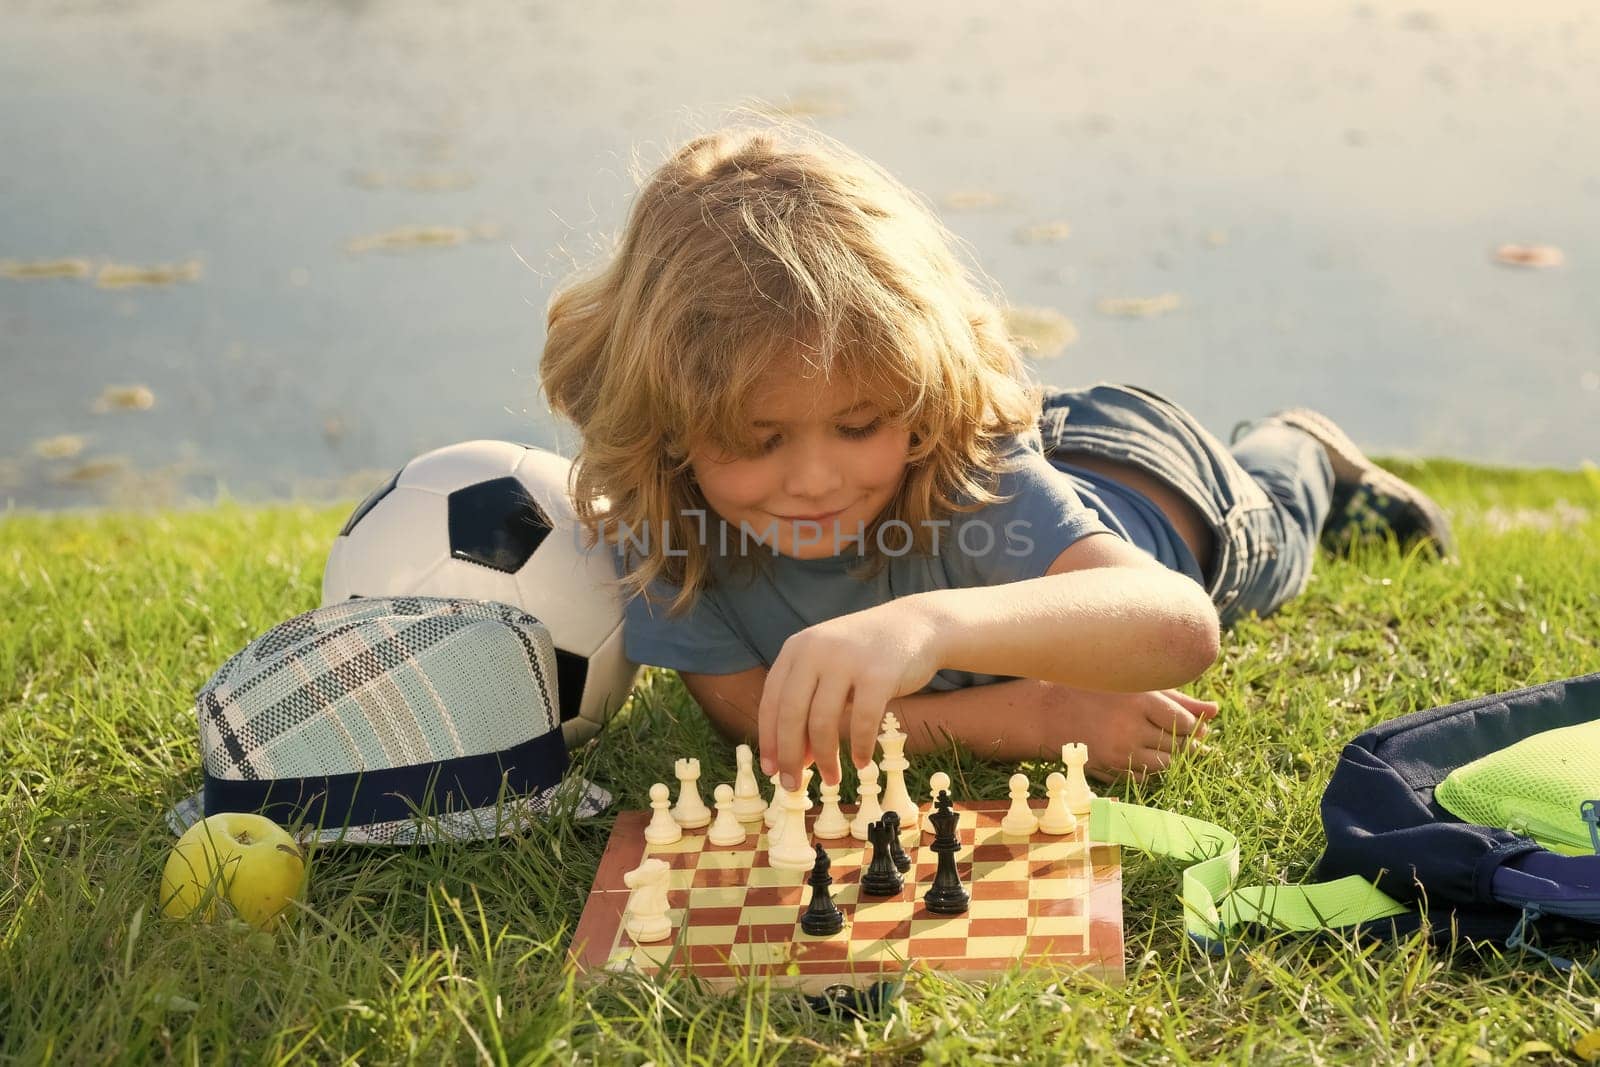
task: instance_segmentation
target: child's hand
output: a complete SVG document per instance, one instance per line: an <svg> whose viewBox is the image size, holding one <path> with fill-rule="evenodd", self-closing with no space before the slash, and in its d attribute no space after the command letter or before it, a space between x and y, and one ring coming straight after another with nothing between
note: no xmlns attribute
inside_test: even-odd
<svg viewBox="0 0 1600 1067"><path fill-rule="evenodd" d="M816 624L789 636L768 673L758 711L760 759L765 774L780 772L784 788L794 788L801 769L814 759L823 783L834 784L842 778L837 751L847 720L853 760L858 767L870 760L888 701L921 689L939 668L939 652L933 625L905 598Z"/></svg>
<svg viewBox="0 0 1600 1067"><path fill-rule="evenodd" d="M1207 736L1209 722L1218 716L1218 704L1171 689L1131 693L1110 693L1056 685L1052 690L1055 704L1041 738L1040 749L1050 753L1067 741L1086 742L1089 752L1088 775L1100 781L1141 780L1167 770L1175 757Z"/></svg>

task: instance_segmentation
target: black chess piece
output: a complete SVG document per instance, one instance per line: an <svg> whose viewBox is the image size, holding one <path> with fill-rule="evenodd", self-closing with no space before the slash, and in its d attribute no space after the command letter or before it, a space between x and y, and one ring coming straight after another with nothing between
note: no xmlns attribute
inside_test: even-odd
<svg viewBox="0 0 1600 1067"><path fill-rule="evenodd" d="M946 915L961 914L968 910L970 896L961 882L954 856L960 847L956 831L959 815L951 809L948 792L940 791L935 812L929 817L935 828L935 836L931 847L938 856L935 876L924 898L928 910L936 914Z"/></svg>
<svg viewBox="0 0 1600 1067"><path fill-rule="evenodd" d="M816 847L816 861L808 882L813 890L810 902L800 920L802 931L813 936L830 936L837 933L843 928L844 918L837 906L832 902L828 887L832 881L830 874L831 862L824 848L819 843Z"/></svg>
<svg viewBox="0 0 1600 1067"><path fill-rule="evenodd" d="M893 896L903 889L903 878L892 861L892 836L888 823L881 819L868 826L868 838L872 851L870 861L861 878L861 893L871 896Z"/></svg>
<svg viewBox="0 0 1600 1067"><path fill-rule="evenodd" d="M908 872L911 866L910 858L902 846L900 838L900 826L898 812L888 811L883 814L883 821L889 825L888 839L892 861L895 867L902 875Z"/></svg>

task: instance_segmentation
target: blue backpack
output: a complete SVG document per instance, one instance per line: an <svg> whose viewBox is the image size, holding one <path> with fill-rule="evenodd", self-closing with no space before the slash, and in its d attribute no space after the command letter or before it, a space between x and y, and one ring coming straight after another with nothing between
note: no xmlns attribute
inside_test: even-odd
<svg viewBox="0 0 1600 1067"><path fill-rule="evenodd" d="M1239 849L1233 835L1214 824L1156 809L1097 799L1091 813L1090 837L1188 861L1182 894L1189 936L1214 951L1249 926L1308 931L1343 929L1389 938L1427 928L1432 935L1499 942L1549 959L1564 969L1572 964L1532 946L1545 937L1600 943L1600 677L1599 673L1412 713L1366 731L1347 744L1321 801L1327 844L1311 885L1235 887ZM1475 804L1451 806L1513 813L1500 827L1467 820L1439 802L1451 790ZM1552 810L1561 817L1540 822L1532 816Z"/></svg>

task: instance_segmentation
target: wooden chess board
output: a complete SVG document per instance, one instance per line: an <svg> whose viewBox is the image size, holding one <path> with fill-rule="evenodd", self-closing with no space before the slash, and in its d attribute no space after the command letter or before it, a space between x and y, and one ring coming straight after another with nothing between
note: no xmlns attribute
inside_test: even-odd
<svg viewBox="0 0 1600 1067"><path fill-rule="evenodd" d="M999 826L1009 803L993 801L959 805L957 868L972 900L967 913L945 917L928 912L922 900L937 868L931 834L902 835L913 863L900 894L881 898L860 895L858 882L870 856L866 844L849 838L821 842L831 858L831 896L845 918L845 929L830 937L813 937L800 930L799 917L810 898L809 871L778 870L768 865L765 827L752 824L744 845L713 846L706 839L706 830L686 830L679 841L667 846L646 845L643 834L650 813L634 810L619 814L569 951L576 965L589 976L632 968L652 976L674 967L687 968L713 988L726 989L753 978L812 992L836 983L864 985L912 966L935 969L968 979L989 976L1017 964L1044 963L1086 971L1119 983L1124 974L1119 847L1088 842L1086 816L1072 835L1006 835ZM672 867L668 896L673 937L653 944L636 944L624 933L623 918L629 894L622 877L648 856L665 860ZM808 832L816 813L806 815Z"/></svg>

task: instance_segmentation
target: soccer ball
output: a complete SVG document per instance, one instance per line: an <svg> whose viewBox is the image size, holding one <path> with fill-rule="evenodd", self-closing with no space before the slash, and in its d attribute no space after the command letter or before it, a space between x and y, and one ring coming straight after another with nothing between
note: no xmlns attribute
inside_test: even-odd
<svg viewBox="0 0 1600 1067"><path fill-rule="evenodd" d="M614 584L616 573L609 547L583 548L566 488L571 461L545 450L502 441L478 440L437 449L410 461L355 509L331 548L323 576L322 602L325 606L354 597L413 595L456 597L503 602L529 612L549 629L556 649L560 720L569 748L589 740L629 695L638 669L623 654L622 603Z"/></svg>

